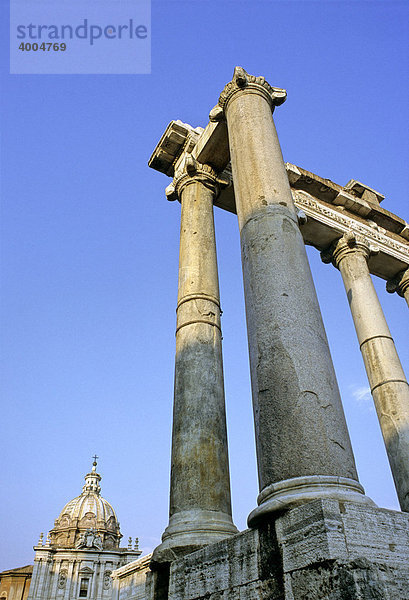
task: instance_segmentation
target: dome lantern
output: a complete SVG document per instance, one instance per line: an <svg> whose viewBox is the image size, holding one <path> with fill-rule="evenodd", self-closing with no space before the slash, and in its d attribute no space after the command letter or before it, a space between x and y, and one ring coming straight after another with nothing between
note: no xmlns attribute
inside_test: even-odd
<svg viewBox="0 0 409 600"><path fill-rule="evenodd" d="M97 460L98 457L96 455L92 458L94 459L92 468L91 472L85 475L85 479L86 483L83 487L83 493L93 492L98 495L100 494L101 488L99 484L101 480L101 476L96 472Z"/></svg>

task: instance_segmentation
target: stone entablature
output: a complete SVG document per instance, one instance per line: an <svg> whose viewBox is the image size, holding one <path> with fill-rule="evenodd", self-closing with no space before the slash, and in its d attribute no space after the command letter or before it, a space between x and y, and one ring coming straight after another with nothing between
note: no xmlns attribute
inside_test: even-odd
<svg viewBox="0 0 409 600"><path fill-rule="evenodd" d="M195 139L194 146L204 129L200 127L195 128L178 120L170 123L163 134L149 162L150 167L171 177L174 177L175 163L179 157L185 150L186 144L189 136Z"/></svg>
<svg viewBox="0 0 409 600"><path fill-rule="evenodd" d="M384 196L355 180L351 180L343 187L327 179L323 179L317 175L289 163L285 163L290 184L293 190L306 192L318 201L334 205L354 215L368 220L389 233L396 234L409 242L409 225L404 220L379 206Z"/></svg>
<svg viewBox="0 0 409 600"><path fill-rule="evenodd" d="M304 241L320 250L327 248L337 239L347 232L353 232L364 237L377 251L372 254L369 261L370 272L386 280L391 279L409 263L409 243L403 238L381 227L374 222L355 215L348 214L346 210L319 200L307 192L292 189L295 204L307 217L304 223L300 223L300 229L303 235Z"/></svg>
<svg viewBox="0 0 409 600"><path fill-rule="evenodd" d="M349 231L365 236L369 243L378 246L378 253L372 255L368 264L371 273L386 280L392 280L409 266L409 226L406 221L380 206L385 196L356 180L350 180L344 187L290 163L285 164L295 206L308 217L300 222L300 230L306 243L322 251L338 238ZM206 161L212 167L224 165L219 174L225 184L214 201L215 206L236 214L234 189L232 181L229 151L224 139L227 134L227 129L224 122L210 122L206 129L193 127L180 121L171 121L154 151L149 162L149 166L169 176L173 177L181 156L187 152L196 160L200 162L217 148L216 159ZM168 200L177 198L168 192Z"/></svg>

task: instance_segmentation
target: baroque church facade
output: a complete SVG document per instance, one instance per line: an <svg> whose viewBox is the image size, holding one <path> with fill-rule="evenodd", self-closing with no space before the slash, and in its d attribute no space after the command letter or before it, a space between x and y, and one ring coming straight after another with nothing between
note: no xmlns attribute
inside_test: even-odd
<svg viewBox="0 0 409 600"><path fill-rule="evenodd" d="M120 547L121 534L118 520L115 511L109 502L101 496L101 476L96 470L97 464L95 456L91 471L85 475L85 483L81 494L66 504L48 534L44 543L42 533L38 543L34 548L35 552L34 565L29 590L22 595L17 577L19 568L0 574L0 600L19 600L24 597L28 600L78 600L82 598L90 600L112 600L125 597L144 598L144 589L145 573L148 567L147 557L137 560L141 554L136 537L133 548L131 537L127 547ZM134 593L130 594L130 586L133 582ZM10 585L9 579L16 580ZM8 588L2 584L7 581Z"/></svg>

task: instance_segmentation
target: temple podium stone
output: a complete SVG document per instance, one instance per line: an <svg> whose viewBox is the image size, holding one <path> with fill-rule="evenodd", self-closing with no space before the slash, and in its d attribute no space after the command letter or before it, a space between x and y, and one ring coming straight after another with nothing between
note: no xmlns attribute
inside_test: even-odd
<svg viewBox="0 0 409 600"><path fill-rule="evenodd" d="M331 500L317 500L293 509L276 519L267 520L257 528L245 531L231 538L207 547L173 563L170 570L169 600L335 600L409 600L409 515L365 505Z"/></svg>

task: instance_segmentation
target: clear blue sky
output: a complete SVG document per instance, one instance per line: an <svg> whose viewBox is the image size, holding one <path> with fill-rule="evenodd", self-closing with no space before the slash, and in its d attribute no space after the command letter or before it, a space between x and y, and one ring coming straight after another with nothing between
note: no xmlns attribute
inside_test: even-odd
<svg viewBox="0 0 409 600"><path fill-rule="evenodd" d="M49 530L64 504L80 493L93 453L98 453L103 493L119 514L123 536L138 536L144 552L156 547L167 521L180 206L166 201L164 191L170 180L146 166L149 157L170 119L206 126L208 113L237 64L288 91L288 101L275 111L275 119L285 159L342 185L354 177L386 195L383 207L409 220L407 193L409 188L408 81L409 2L177 1L152 1L152 75L8 76L8 1L1 0L2 157L2 383L1 440L2 444L0 570L31 563L39 532ZM238 528L244 529L247 515L256 505L257 485L237 217L215 209L223 315L224 359L234 518ZM317 250L308 251L343 398L361 481L375 502L390 509L398 506L340 275L332 266L321 264ZM409 372L408 311L403 299L386 293L383 280L376 285L405 370Z"/></svg>

